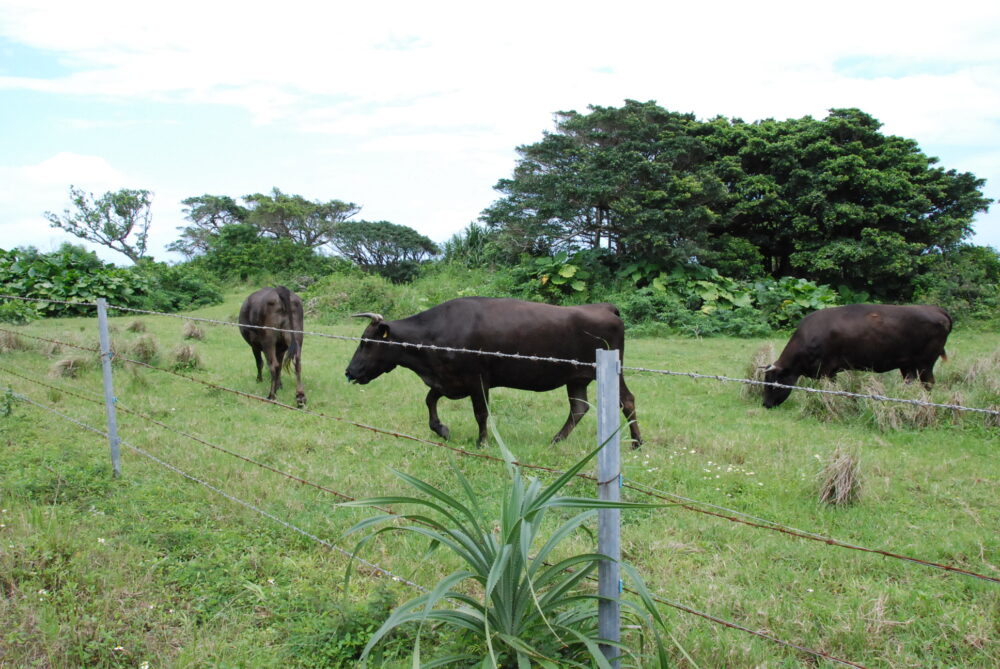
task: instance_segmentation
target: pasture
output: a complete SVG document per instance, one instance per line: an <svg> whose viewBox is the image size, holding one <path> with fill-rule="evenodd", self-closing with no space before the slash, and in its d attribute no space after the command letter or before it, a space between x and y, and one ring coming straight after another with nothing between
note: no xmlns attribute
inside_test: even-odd
<svg viewBox="0 0 1000 669"><path fill-rule="evenodd" d="M417 593L363 566L344 590L345 556L123 447L122 478L112 479L106 438L8 396L0 398L0 590L0 666L106 667L345 666L386 614L387 607ZM847 542L1000 577L1000 431L978 416L944 412L927 428L880 421L877 408L860 405L831 419L798 390L779 408L767 411L737 384L627 371L646 444L624 452L624 480ZM347 496L364 497L405 492L390 467L452 489L451 462L471 479L488 507L505 481L500 464L364 428L370 426L435 441L428 428L422 381L400 368L364 386L348 385L343 374L356 343L306 335L302 359L309 414L263 403L211 385L264 396L268 382L256 384L252 353L233 326L198 324L202 338L190 337L190 324L178 318L128 314L112 319L114 346L121 357L145 356L156 365L213 385L127 363L114 366L118 405L165 424L123 411L117 415L123 440L232 495L347 551L355 542L341 533L370 512L336 506L339 498L190 439L183 433ZM659 510L623 513L623 558L638 568L654 594L785 641L873 667L1000 667L1000 583L765 530L673 506ZM100 368L92 354L25 337L0 339L0 385L103 430L101 390ZM564 469L595 445L593 410L565 442L548 444L569 411L565 394L494 389L491 408L498 430L519 461ZM663 605L673 638L702 667L837 666L830 662ZM743 377L756 351L769 344L779 353L788 336L757 339L626 338L625 366ZM983 407L1000 404L1000 335L957 329L950 338L931 401ZM361 556L406 579L429 587L455 567L444 558L424 559L425 546L405 536L389 535L368 546ZM838 449L858 456L862 494L855 504L836 508L818 502L819 473ZM86 347L97 346L96 318L40 320L17 331ZM468 401L441 401L441 420L452 429L449 445L475 452L476 424ZM233 321L246 291L231 294L225 303L189 315ZM307 314L305 329L356 338L364 328L359 320L321 326ZM406 635L388 641L384 665L408 666ZM579 552L594 550L592 539L581 532L567 548ZM294 405L294 379L286 379L277 401ZM915 392L884 374L885 394ZM571 492L592 495L593 484L580 480ZM627 488L622 497L632 501L652 501ZM677 666L690 666L680 651L672 648Z"/></svg>

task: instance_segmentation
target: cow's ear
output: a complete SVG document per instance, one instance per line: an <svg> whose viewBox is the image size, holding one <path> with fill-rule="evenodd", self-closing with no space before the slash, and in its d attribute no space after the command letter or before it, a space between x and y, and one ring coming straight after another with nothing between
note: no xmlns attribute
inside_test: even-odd
<svg viewBox="0 0 1000 669"><path fill-rule="evenodd" d="M389 325L383 322L377 325L376 332L376 339L388 339L390 335Z"/></svg>

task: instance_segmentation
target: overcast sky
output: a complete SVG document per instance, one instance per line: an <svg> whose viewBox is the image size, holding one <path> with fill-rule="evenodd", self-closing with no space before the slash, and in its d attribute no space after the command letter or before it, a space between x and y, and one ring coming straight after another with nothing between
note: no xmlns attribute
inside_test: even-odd
<svg viewBox="0 0 1000 669"><path fill-rule="evenodd" d="M47 252L73 237L49 227L42 213L68 209L70 184L98 194L122 188L145 188L155 193L150 251L159 260L179 260L164 250L184 224L181 199L202 194L241 196L274 188L316 200L342 199L362 206L357 218L405 224L439 242L468 226L498 195L491 187L514 169L517 145L533 143L553 127L552 112L651 100L672 111L752 120L824 115L832 107L858 107L883 122L883 132L913 139L943 166L986 178L986 196L1000 198L1000 4L997 0L788 2L519 2L256 2L0 0L0 248L31 244ZM976 219L974 242L1000 248L1000 204ZM125 256L103 249L101 257L125 264Z"/></svg>

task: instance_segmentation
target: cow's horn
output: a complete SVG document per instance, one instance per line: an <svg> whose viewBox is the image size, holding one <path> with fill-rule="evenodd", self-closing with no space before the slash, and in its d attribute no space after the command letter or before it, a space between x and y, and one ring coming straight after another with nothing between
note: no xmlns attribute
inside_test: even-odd
<svg viewBox="0 0 1000 669"><path fill-rule="evenodd" d="M776 369L774 365L775 364L771 364L764 368L764 372L770 372L775 370Z"/></svg>
<svg viewBox="0 0 1000 669"><path fill-rule="evenodd" d="M352 317L363 318L367 318L371 319L372 323L376 323L380 322L384 320L381 314L369 312L362 313L352 314Z"/></svg>

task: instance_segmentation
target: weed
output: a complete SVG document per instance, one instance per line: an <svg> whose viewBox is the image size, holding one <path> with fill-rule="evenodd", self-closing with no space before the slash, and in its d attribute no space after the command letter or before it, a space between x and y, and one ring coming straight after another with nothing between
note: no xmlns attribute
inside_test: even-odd
<svg viewBox="0 0 1000 669"><path fill-rule="evenodd" d="M56 362L50 370L50 376L54 378L77 378L79 374L96 366L96 361L94 357L81 355L65 358Z"/></svg>
<svg viewBox="0 0 1000 669"><path fill-rule="evenodd" d="M172 356L174 361L173 365L174 369L185 370L198 369L202 367L202 360L196 348L191 345L180 345L173 350Z"/></svg>
<svg viewBox="0 0 1000 669"><path fill-rule="evenodd" d="M147 331L147 327L144 321L136 319L130 322L128 326L126 327L127 331L137 333L143 333Z"/></svg>
<svg viewBox="0 0 1000 669"><path fill-rule="evenodd" d="M157 358L159 353L159 348L157 340L153 335L145 334L136 339L128 348L128 355L139 361L148 364L153 364Z"/></svg>
<svg viewBox="0 0 1000 669"><path fill-rule="evenodd" d="M198 325L191 321L186 321L183 330L182 335L184 339L191 339L200 341L204 339L205 335L204 331Z"/></svg>
<svg viewBox="0 0 1000 669"><path fill-rule="evenodd" d="M819 474L820 486L819 501L826 504L839 506L853 503L860 499L861 493L861 486L860 465L858 456L838 448Z"/></svg>
<svg viewBox="0 0 1000 669"><path fill-rule="evenodd" d="M0 331L0 353L5 353L15 351L21 351L30 349L24 341L17 333L6 331Z"/></svg>

